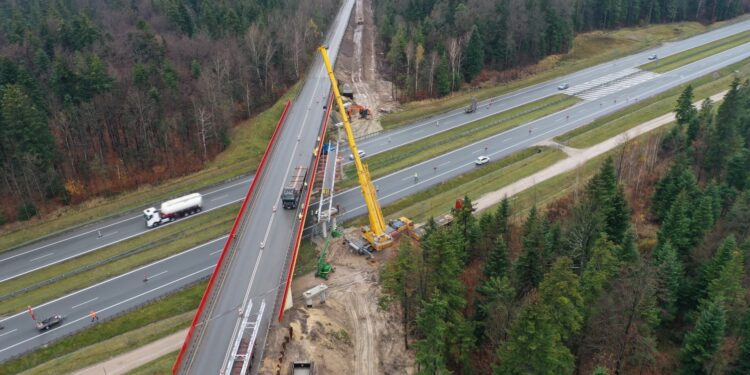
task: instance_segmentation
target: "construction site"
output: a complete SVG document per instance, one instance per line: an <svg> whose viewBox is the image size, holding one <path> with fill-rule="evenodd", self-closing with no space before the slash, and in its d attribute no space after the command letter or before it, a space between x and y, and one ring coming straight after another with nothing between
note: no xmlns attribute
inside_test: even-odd
<svg viewBox="0 0 750 375"><path fill-rule="evenodd" d="M397 103L391 99L391 84L378 75L375 45L376 28L373 21L371 0L357 1L343 44L332 80L338 80L330 122L337 124L330 127L328 143L324 145L316 180L313 184L310 204L318 206L307 222L319 223L315 235L311 236L319 255L315 272L298 276L294 281L292 291L294 307L285 312L282 322L272 326L267 341L261 373L275 374L302 373L413 374L413 351L405 348L399 308L381 303L380 268L394 253L399 241L412 241L419 236L419 231L407 217L386 222L377 199L377 192L370 179L367 167L361 159L365 151L358 152L355 139L380 130L379 116L392 110ZM342 174L341 164L347 161L354 162L367 206L370 224L359 228L344 229L336 226L337 204L332 198Z"/></svg>

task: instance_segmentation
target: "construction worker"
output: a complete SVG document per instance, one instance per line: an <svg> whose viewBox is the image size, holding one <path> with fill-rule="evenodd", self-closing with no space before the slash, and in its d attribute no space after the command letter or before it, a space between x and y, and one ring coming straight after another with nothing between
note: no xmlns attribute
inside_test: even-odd
<svg viewBox="0 0 750 375"><path fill-rule="evenodd" d="M89 314L89 315L91 318L91 322L94 322L99 320L99 318L96 312L97 311L91 310Z"/></svg>

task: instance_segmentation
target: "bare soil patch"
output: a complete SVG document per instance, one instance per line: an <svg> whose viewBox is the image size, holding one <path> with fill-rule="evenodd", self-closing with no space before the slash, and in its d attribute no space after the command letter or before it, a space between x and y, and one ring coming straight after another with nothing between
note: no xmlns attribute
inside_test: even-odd
<svg viewBox="0 0 750 375"><path fill-rule="evenodd" d="M294 361L313 361L318 372L322 374L413 374L413 351L404 350L403 334L397 309L382 310L377 303L381 292L378 284L379 266L392 254L392 250L379 253L371 260L352 253L344 246L340 238L331 241L326 259L336 268L327 281L314 277L313 272L294 280L292 289L295 307L287 311L282 323L272 328L268 337L261 374L285 374ZM328 287L325 305L315 298L312 308L306 308L302 292L324 282Z"/></svg>

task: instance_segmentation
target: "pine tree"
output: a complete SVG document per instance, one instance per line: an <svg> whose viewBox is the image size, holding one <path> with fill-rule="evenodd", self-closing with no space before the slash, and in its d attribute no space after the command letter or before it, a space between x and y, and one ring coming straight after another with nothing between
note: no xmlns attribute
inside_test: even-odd
<svg viewBox="0 0 750 375"><path fill-rule="evenodd" d="M722 270L731 259L732 253L736 250L737 246L735 238L733 235L729 235L721 244L712 258L706 264L703 268L699 287L701 296L705 296L708 290L709 283L718 278Z"/></svg>
<svg viewBox="0 0 750 375"><path fill-rule="evenodd" d="M582 322L583 297L581 295L579 289L580 284L578 276L571 271L572 267L572 261L566 257L560 257L555 261L550 270L545 276L539 287L539 302L545 310L550 322L563 341L564 341L580 330Z"/></svg>
<svg viewBox="0 0 750 375"><path fill-rule="evenodd" d="M617 177L615 171L613 159L609 156L604 162L595 176L591 178L587 185L587 195L596 202L596 206L599 207L604 206L611 196L614 195L617 190Z"/></svg>
<svg viewBox="0 0 750 375"><path fill-rule="evenodd" d="M690 124L693 120L697 118L697 111L693 105L693 90L692 85L688 85L683 91L679 97L677 101L675 112L675 116L678 124L683 127Z"/></svg>
<svg viewBox="0 0 750 375"><path fill-rule="evenodd" d="M468 260L470 256L476 254L469 254L469 250L475 248L480 236L479 228L476 219L473 214L473 204L469 197L465 195L460 209L453 208L454 222L452 228L454 228L456 234L461 239L459 248L458 249L460 258L464 261Z"/></svg>
<svg viewBox="0 0 750 375"><path fill-rule="evenodd" d="M592 375L609 375L609 373L606 368L602 367L597 367L592 373Z"/></svg>
<svg viewBox="0 0 750 375"><path fill-rule="evenodd" d="M484 65L484 42L483 37L479 29L475 25L472 31L470 39L465 52L465 58L463 61L463 69L464 77L467 82L471 82L478 73L480 72Z"/></svg>
<svg viewBox="0 0 750 375"><path fill-rule="evenodd" d="M735 362L733 371L730 373L733 375L743 375L750 374L750 311L746 313L742 326L742 331L739 333L743 343L740 344L739 353Z"/></svg>
<svg viewBox="0 0 750 375"><path fill-rule="evenodd" d="M713 301L721 302L727 311L727 318L729 331L731 332L738 328L742 312L746 310L746 303L744 298L745 290L742 285L742 281L744 276L744 257L738 250L733 251L729 260L724 266L716 279L712 280L709 284L707 294L707 298Z"/></svg>
<svg viewBox="0 0 750 375"><path fill-rule="evenodd" d="M704 305L701 310L700 315L696 323L695 328L686 335L680 354L680 366L678 370L679 374L689 375L700 374L711 374L711 363L723 339L726 322L725 311L720 302L712 301Z"/></svg>
<svg viewBox="0 0 750 375"><path fill-rule="evenodd" d="M417 317L417 328L423 333L424 337L415 343L416 354L415 358L420 374L448 374L447 364L448 360L448 343L449 335L448 312L449 314L448 302L437 292L433 297L431 301L425 302Z"/></svg>
<svg viewBox="0 0 750 375"><path fill-rule="evenodd" d="M677 312L677 300L683 284L683 266L675 250L669 241L663 243L659 243L653 254L654 265L656 266L659 272L658 279L662 291L658 296L658 301L663 313L662 321L667 322L673 320Z"/></svg>
<svg viewBox="0 0 750 375"><path fill-rule="evenodd" d="M505 277L509 276L510 270L510 263L507 246L502 236L499 236L496 241L494 247L490 253L483 271L486 278L499 277Z"/></svg>
<svg viewBox="0 0 750 375"><path fill-rule="evenodd" d="M664 176L657 184L652 200L651 209L657 219L664 219L672 204L680 192L684 190L691 197L698 191L696 179L692 172L688 166L688 161L684 158L679 158L670 168Z"/></svg>
<svg viewBox="0 0 750 375"><path fill-rule="evenodd" d="M525 295L538 285L542 279L544 274L543 254L544 246L544 234L542 228L541 220L538 216L537 209L533 206L525 223L522 240L523 246L522 252L514 266L514 284L519 295Z"/></svg>
<svg viewBox="0 0 750 375"><path fill-rule="evenodd" d="M697 245L703 238L705 234L710 230L714 223L713 212L713 199L709 194L705 193L700 198L696 208L692 214L692 218L690 221L690 237L692 246Z"/></svg>
<svg viewBox="0 0 750 375"><path fill-rule="evenodd" d="M659 242L664 242L669 241L678 253L684 257L687 253L691 246L692 242L690 235L691 223L688 213L688 199L687 194L683 191L677 195L666 216L658 233Z"/></svg>
<svg viewBox="0 0 750 375"><path fill-rule="evenodd" d="M743 190L750 186L750 151L747 149L743 149L730 157L727 163L727 171L726 180L729 186L733 187L738 190Z"/></svg>
<svg viewBox="0 0 750 375"><path fill-rule="evenodd" d="M585 305L589 306L596 301L602 293L610 279L617 273L618 267L618 260L614 257L613 252L618 248L605 237L601 237L596 243L592 251L591 259L587 263L581 278L581 289Z"/></svg>
<svg viewBox="0 0 750 375"><path fill-rule="evenodd" d="M498 235L502 235L507 243L510 239L510 225L509 221L511 215L510 202L507 196L504 196L499 205L496 213L494 217L495 221L495 226Z"/></svg>
<svg viewBox="0 0 750 375"><path fill-rule="evenodd" d="M402 320L404 332L404 342L405 348L408 348L408 341L409 325L412 321L412 315L418 302L414 298L417 291L417 282L415 273L417 270L417 256L414 249L410 245L409 241L402 241L395 257L388 262L381 273L381 281L384 292L399 302L402 310Z"/></svg>
<svg viewBox="0 0 750 375"><path fill-rule="evenodd" d="M451 91L451 80L448 60L446 55L447 54L443 53L436 69L435 77L435 81L437 92L439 96L443 96L448 95Z"/></svg>
<svg viewBox="0 0 750 375"><path fill-rule="evenodd" d="M637 263L640 258L640 254L638 249L636 236L631 227L629 227L624 236L623 242L618 248L617 257L621 262L628 263L632 264Z"/></svg>
<svg viewBox="0 0 750 375"><path fill-rule="evenodd" d="M477 338L485 338L491 342L494 347L507 339L508 329L513 321L515 312L514 303L516 293L511 284L508 277L506 276L501 278L495 277L488 278L477 290L478 294L478 299L476 319L477 323Z"/></svg>
<svg viewBox="0 0 750 375"><path fill-rule="evenodd" d="M533 304L524 310L513 324L507 341L498 349L499 365L493 367L493 375L515 375L528 374L549 375L572 374L574 367L574 357L562 342L559 334L550 322L550 318L544 308L539 304Z"/></svg>
<svg viewBox="0 0 750 375"><path fill-rule="evenodd" d="M604 224L605 222L605 231L609 239L613 241L615 244L619 244L623 242L625 234L630 225L630 210L622 188L620 186L610 197L606 203Z"/></svg>

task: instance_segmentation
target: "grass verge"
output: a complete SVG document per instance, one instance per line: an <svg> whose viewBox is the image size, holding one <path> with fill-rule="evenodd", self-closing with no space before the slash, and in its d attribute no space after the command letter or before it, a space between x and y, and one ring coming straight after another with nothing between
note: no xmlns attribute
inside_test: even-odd
<svg viewBox="0 0 750 375"><path fill-rule="evenodd" d="M156 185L141 186L137 190L119 194L106 198L94 198L76 206L62 208L40 219L33 219L27 222L10 224L3 229L0 238L0 253L49 235L120 213L217 184L253 172L259 163L287 101L293 98L302 86L298 83L271 107L253 118L242 122L231 131L232 142L227 149L210 162L200 171L190 175L165 181Z"/></svg>
<svg viewBox="0 0 750 375"><path fill-rule="evenodd" d="M600 31L578 34L574 39L572 48L567 54L550 56L544 59L537 64L519 73L516 78L498 80L499 82L489 82L488 86L472 91L460 92L444 98L410 102L402 106L402 110L384 116L380 122L384 129L393 128L412 122L417 119L468 105L473 96L481 100L505 94L529 86L553 79L592 66L626 56L658 45L663 42L683 39L706 32L736 21L721 22L706 26L696 22L687 22L655 25L639 28L627 28L611 31ZM742 17L735 20L746 19Z"/></svg>
<svg viewBox="0 0 750 375"><path fill-rule="evenodd" d="M319 255L316 246L312 241L303 239L298 252L297 261L295 268L294 277L301 276L316 270L317 266L317 259Z"/></svg>
<svg viewBox="0 0 750 375"><path fill-rule="evenodd" d="M77 351L95 344L102 345L103 349L112 348L101 343L109 338L114 338L125 333L147 327L151 324L182 315L188 318L184 321L189 323L192 318L192 312L197 308L206 286L206 282L202 282L153 302L147 304L142 307L109 320L104 321L89 328L61 339L27 354L4 363L0 368L0 375L9 374L16 374ZM130 350L134 347L154 341L185 326L184 324L173 322L170 329L164 327L159 335L149 333L154 328L141 330L142 336L138 336L142 342L130 342L120 353ZM116 353L110 351L106 357L101 357L99 361ZM54 371L54 373L63 373L63 371Z"/></svg>
<svg viewBox="0 0 750 375"><path fill-rule="evenodd" d="M443 154L448 151L456 149L550 114L571 106L579 102L579 98L562 94L558 94L527 104L506 111L424 139L373 156L366 161L373 179ZM345 169L346 179L338 185L341 189L357 185L356 171L352 164Z"/></svg>
<svg viewBox="0 0 750 375"><path fill-rule="evenodd" d="M679 96L688 84L684 84L669 90L658 95L596 120L591 123L554 138L556 141L575 148L586 148L610 138L644 122L673 111ZM750 60L745 60L689 82L693 86L695 101L706 98L728 89L729 85L736 75L741 78L750 76Z"/></svg>
<svg viewBox="0 0 750 375"><path fill-rule="evenodd" d="M135 268L169 256L217 238L229 231L240 204L233 204L169 226L67 261L0 284L0 295L7 297L0 307L0 315L14 313L23 309L28 305L36 305L95 283L121 274ZM23 288L29 288L26 292L8 295Z"/></svg>
<svg viewBox="0 0 750 375"><path fill-rule="evenodd" d="M167 374L171 373L172 367L176 359L179 352L178 351L174 351L155 360L147 363L129 372L128 371L128 375L156 375Z"/></svg>
<svg viewBox="0 0 750 375"><path fill-rule="evenodd" d="M534 147L520 151L498 161L490 163L482 167L401 199L383 208L383 212L386 217L394 217L406 216L417 222L425 222L430 216L435 217L449 210L456 198L461 198L465 195L475 199L486 193L499 189L517 180L530 175L559 161L566 157L565 153L557 149L542 147ZM368 219L363 216L352 221L351 225L364 225Z"/></svg>
<svg viewBox="0 0 750 375"><path fill-rule="evenodd" d="M189 326L195 313L194 311L188 311L122 334L88 346L49 361L21 373L22 375L64 373L70 373L107 360L117 355L125 353L174 333ZM172 361L169 365L171 369Z"/></svg>
<svg viewBox="0 0 750 375"><path fill-rule="evenodd" d="M667 57L663 59L658 59L652 62L639 66L640 69L648 70L659 73L667 72L707 57L727 50L749 42L750 42L750 31L746 31L725 38L684 51Z"/></svg>
<svg viewBox="0 0 750 375"><path fill-rule="evenodd" d="M576 169L566 172L539 183L517 194L512 197L512 209L515 218L524 218L532 206L542 207L556 199L563 197L577 189L584 189L587 182L599 169L606 158L610 156L616 157L625 145L620 145L605 153L594 158L590 159L583 163ZM657 128L650 132L641 135L630 142L646 139L660 133L667 132L674 123ZM487 212L494 212L497 208L499 203L487 208Z"/></svg>

